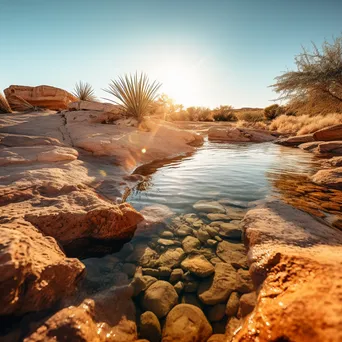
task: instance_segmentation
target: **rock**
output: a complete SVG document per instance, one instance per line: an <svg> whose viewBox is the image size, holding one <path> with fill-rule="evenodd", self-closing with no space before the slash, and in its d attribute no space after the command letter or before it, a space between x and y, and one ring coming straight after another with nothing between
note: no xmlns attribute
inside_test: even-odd
<svg viewBox="0 0 342 342"><path fill-rule="evenodd" d="M223 334L214 334L206 341L209 342L225 342L227 341L225 335Z"/></svg>
<svg viewBox="0 0 342 342"><path fill-rule="evenodd" d="M145 275L143 277L142 271L140 266L137 270L131 283L133 287L134 292L133 294L134 296L138 296L142 291L144 291L155 282L157 281L157 278L151 276Z"/></svg>
<svg viewBox="0 0 342 342"><path fill-rule="evenodd" d="M76 100L76 99L73 95L62 89L44 85L33 87L27 86L11 85L10 87L5 89L4 93L9 104L13 110L19 111L23 111L27 110L27 105L25 105L25 102L30 104L34 107L46 108L53 110L60 110L67 109L69 103Z"/></svg>
<svg viewBox="0 0 342 342"><path fill-rule="evenodd" d="M192 293L184 293L181 299L181 303L186 304L190 304L195 306L201 309L202 311L202 304L198 299L197 295Z"/></svg>
<svg viewBox="0 0 342 342"><path fill-rule="evenodd" d="M152 276L153 277L157 277L157 279L160 275L160 271L159 269L149 268L143 268L142 271L144 275Z"/></svg>
<svg viewBox="0 0 342 342"><path fill-rule="evenodd" d="M174 240L165 239L162 238L158 239L157 243L160 245L168 247L166 246L172 246L176 243L175 242Z"/></svg>
<svg viewBox="0 0 342 342"><path fill-rule="evenodd" d="M229 241L223 241L219 243L218 243L216 251L217 256L222 260L227 263L233 264L232 265L236 268L246 268L248 267L247 262L246 252L244 247L242 244L227 242Z"/></svg>
<svg viewBox="0 0 342 342"><path fill-rule="evenodd" d="M197 210L198 211L209 213L224 213L226 212L224 207L218 202L214 201L210 201L200 200L193 205L193 208Z"/></svg>
<svg viewBox="0 0 342 342"><path fill-rule="evenodd" d="M172 309L168 315L166 319L165 325L163 330L162 339L163 342L176 342L180 341L185 342L206 342L212 334L212 329L209 323L201 310L195 306L187 304L179 304Z"/></svg>
<svg viewBox="0 0 342 342"><path fill-rule="evenodd" d="M209 233L205 230L201 228L202 229L200 229L194 234L197 236L198 240L199 240L203 243L206 243L209 238L210 240L210 236Z"/></svg>
<svg viewBox="0 0 342 342"><path fill-rule="evenodd" d="M122 116L120 115L122 111L120 107L120 106L108 103L104 103L93 101L87 101L79 100L81 101L72 102L68 104L68 109L70 110L74 110L78 111L82 110L97 111L111 113L116 113L120 116L118 117Z"/></svg>
<svg viewBox="0 0 342 342"><path fill-rule="evenodd" d="M218 229L215 227L213 227L209 225L206 226L202 228L202 229L206 231L210 236L211 238L215 237L218 233Z"/></svg>
<svg viewBox="0 0 342 342"><path fill-rule="evenodd" d="M189 227L186 225L182 225L182 227L181 225L177 231L176 230L176 235L181 237L185 237L189 235L192 235L193 234L193 230Z"/></svg>
<svg viewBox="0 0 342 342"><path fill-rule="evenodd" d="M69 295L75 291L78 282L84 274L84 265L77 259L67 258L53 238L43 235L35 228L26 221L14 221L1 225L0 232L0 252L1 256L0 269L0 286L1 290L0 299L0 315L21 315L33 311L39 311L49 309L59 300Z"/></svg>
<svg viewBox="0 0 342 342"><path fill-rule="evenodd" d="M317 148L320 143L323 143L320 141L313 141L315 142L311 142L303 143L297 146L299 147L299 148L304 150L307 151L312 152Z"/></svg>
<svg viewBox="0 0 342 342"><path fill-rule="evenodd" d="M240 327L241 325L241 321L235 317L230 317L232 318L229 318L228 322L227 322L225 334L227 341L232 341L233 339L233 338ZM235 339L234 340L235 342Z"/></svg>
<svg viewBox="0 0 342 342"><path fill-rule="evenodd" d="M239 308L240 299L239 296L237 292L232 292L227 302L225 312L228 317L235 316L236 316Z"/></svg>
<svg viewBox="0 0 342 342"><path fill-rule="evenodd" d="M236 290L240 293L247 293L253 291L253 284L248 270L239 269L237 272L236 285Z"/></svg>
<svg viewBox="0 0 342 342"><path fill-rule="evenodd" d="M211 278L204 281L200 284L198 291L198 295L200 300L205 304L209 305L213 305L221 303L226 302L231 293L235 290L236 284L236 271L230 264L220 263L215 265L215 274Z"/></svg>
<svg viewBox="0 0 342 342"><path fill-rule="evenodd" d="M209 321L212 322L220 321L225 315L226 304L216 304L208 309L208 313L207 316Z"/></svg>
<svg viewBox="0 0 342 342"><path fill-rule="evenodd" d="M259 130L249 129L245 129L234 127L210 127L208 131L208 139L211 140L227 141L234 142L261 142L272 141L276 139L275 137L268 132Z"/></svg>
<svg viewBox="0 0 342 342"><path fill-rule="evenodd" d="M325 161L325 165L331 166L334 167L338 167L342 166L342 156L340 157L334 157L329 159Z"/></svg>
<svg viewBox="0 0 342 342"><path fill-rule="evenodd" d="M159 265L167 267L174 268L180 265L181 261L185 258L185 254L182 248L176 248L174 249L169 249L162 254L157 261Z"/></svg>
<svg viewBox="0 0 342 342"><path fill-rule="evenodd" d="M307 134L305 135L294 136L292 137L286 138L282 138L275 141L276 144L284 145L285 146L297 146L304 143L312 142L315 140L313 136L313 134Z"/></svg>
<svg viewBox="0 0 342 342"><path fill-rule="evenodd" d="M145 243L141 243L136 245L132 254L131 254L126 258L126 262L133 262L144 267L154 267L157 265L157 261L159 256L158 253L149 247L146 246Z"/></svg>
<svg viewBox="0 0 342 342"><path fill-rule="evenodd" d="M331 126L317 131L313 134L314 139L320 141L330 141L342 139L342 124L338 124L338 125Z"/></svg>
<svg viewBox="0 0 342 342"><path fill-rule="evenodd" d="M58 139L50 137L40 136L33 136L17 134L0 134L0 144L7 147L19 147L42 146L46 145L55 146L61 146L63 145Z"/></svg>
<svg viewBox="0 0 342 342"><path fill-rule="evenodd" d="M215 269L214 270L214 266L203 256L201 255L198 255L194 256L190 256L186 258L186 259L182 261L181 266L184 269L199 277L203 278L207 277L213 273Z"/></svg>
<svg viewBox="0 0 342 342"><path fill-rule="evenodd" d="M219 232L221 237L224 237L229 239L241 241L242 235L242 231L240 227L237 224L229 222L230 223L222 223L219 227Z"/></svg>
<svg viewBox="0 0 342 342"><path fill-rule="evenodd" d="M247 319L234 341L253 340L258 339L262 341L275 340L302 341L338 341L342 339L341 324L341 302L342 274L340 265L342 261L342 232L320 222L308 214L279 201L266 202L263 206L249 211L242 223L245 234L245 244L249 247L251 277L257 288L262 283L262 288L258 295L257 305L251 316L252 320Z"/></svg>
<svg viewBox="0 0 342 342"><path fill-rule="evenodd" d="M170 231L164 231L159 235L163 238L169 239L174 237L174 234Z"/></svg>
<svg viewBox="0 0 342 342"><path fill-rule="evenodd" d="M319 170L317 173L312 176L311 175L311 180L315 183L321 185L338 189L342 189L342 167L338 167L336 168Z"/></svg>
<svg viewBox="0 0 342 342"><path fill-rule="evenodd" d="M242 295L240 299L240 308L241 316L244 317L251 313L256 305L257 297L255 292L250 292L252 293L247 293Z"/></svg>
<svg viewBox="0 0 342 342"><path fill-rule="evenodd" d="M190 273L191 272L186 272L183 277L184 283L184 291L189 293L196 292L199 286L198 278L197 278Z"/></svg>
<svg viewBox="0 0 342 342"><path fill-rule="evenodd" d="M183 291L184 287L184 283L180 281L178 281L174 286L174 288L176 291L178 295Z"/></svg>
<svg viewBox="0 0 342 342"><path fill-rule="evenodd" d="M173 284L181 280L183 276L184 273L182 269L180 268L172 270L169 281Z"/></svg>
<svg viewBox="0 0 342 342"><path fill-rule="evenodd" d="M33 213L25 215L25 219L41 230L45 234L53 237L63 244L67 244L76 239L84 238L109 239L123 239L132 237L138 223L142 221L143 217L132 206L127 203L114 205L99 199L95 194L88 192L81 193L75 192L69 195L73 196L75 201L68 211L57 211L52 210ZM82 201L89 201L88 211L86 207L77 206L77 201L83 204ZM92 207L95 202L97 207Z"/></svg>
<svg viewBox="0 0 342 342"><path fill-rule="evenodd" d="M342 154L342 140L338 141L332 141L328 142L320 143L317 148L317 152L321 154L331 153Z"/></svg>
<svg viewBox="0 0 342 342"><path fill-rule="evenodd" d="M140 316L139 333L140 337L145 339L151 342L159 342L161 338L161 329L160 324L158 319L154 313L150 311L146 311Z"/></svg>
<svg viewBox="0 0 342 342"><path fill-rule="evenodd" d="M218 241L210 239L208 241L207 239L207 244L212 247L215 247L217 245Z"/></svg>
<svg viewBox="0 0 342 342"><path fill-rule="evenodd" d="M211 213L207 215L207 218L212 221L231 221L230 217L226 214L212 213Z"/></svg>
<svg viewBox="0 0 342 342"><path fill-rule="evenodd" d="M232 220L241 220L245 216L246 210L244 209L232 207L226 207L227 214L230 218Z"/></svg>
<svg viewBox="0 0 342 342"><path fill-rule="evenodd" d="M159 319L167 315L171 308L177 304L178 298L177 293L171 284L165 281L159 280L152 284L145 292L142 301L142 305L146 311L152 311Z"/></svg>
<svg viewBox="0 0 342 342"><path fill-rule="evenodd" d="M136 265L129 263L125 263L124 265L123 263L122 270L123 272L129 276L127 277L133 277L135 273L136 269Z"/></svg>
<svg viewBox="0 0 342 342"><path fill-rule="evenodd" d="M159 276L162 277L166 277L168 278L171 274L172 271L171 268L163 266L162 266L158 268L159 272Z"/></svg>

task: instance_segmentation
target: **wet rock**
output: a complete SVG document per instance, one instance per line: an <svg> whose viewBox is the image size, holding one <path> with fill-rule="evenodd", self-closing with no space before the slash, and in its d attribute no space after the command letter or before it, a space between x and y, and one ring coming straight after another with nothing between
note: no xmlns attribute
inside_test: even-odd
<svg viewBox="0 0 342 342"><path fill-rule="evenodd" d="M209 279L207 279L200 284L198 291L198 295L201 301L205 304L209 305L213 305L221 303L226 302L230 295L235 289L236 285L236 271L230 264L220 263L215 265L215 274Z"/></svg>
<svg viewBox="0 0 342 342"><path fill-rule="evenodd" d="M166 316L173 306L177 304L178 298L177 293L172 285L165 281L159 280L152 284L145 292L142 301L142 305L145 310L153 312L159 318Z"/></svg>
<svg viewBox="0 0 342 342"><path fill-rule="evenodd" d="M180 265L181 261L185 258L185 254L182 248L176 248L174 249L169 249L166 251L159 257L158 262L159 265L167 267L174 268Z"/></svg>
<svg viewBox="0 0 342 342"><path fill-rule="evenodd" d="M217 256L222 260L227 263L233 264L232 265L236 268L246 268L248 267L247 262L246 252L244 247L242 244L232 243L227 241L223 241L219 243L218 244L216 251Z"/></svg>
<svg viewBox="0 0 342 342"><path fill-rule="evenodd" d="M232 223L228 222L230 223L222 223L219 227L219 232L221 237L224 237L232 240L236 240L241 241L242 235L242 231L236 223Z"/></svg>
<svg viewBox="0 0 342 342"><path fill-rule="evenodd" d="M232 292L227 302L225 312L228 317L235 316L236 316L239 308L240 299L239 296L237 292Z"/></svg>
<svg viewBox="0 0 342 342"><path fill-rule="evenodd" d="M145 311L140 317L139 332L139 336L151 342L159 342L161 338L161 329L159 321L157 317L154 313L150 311Z"/></svg>
<svg viewBox="0 0 342 342"><path fill-rule="evenodd" d="M334 157L327 160L326 160L324 164L328 166L337 167L338 167L342 166L342 156L340 157Z"/></svg>
<svg viewBox="0 0 342 342"><path fill-rule="evenodd" d="M342 140L338 141L334 141L326 142L319 144L317 148L317 152L321 154L330 153L342 154Z"/></svg>
<svg viewBox="0 0 342 342"><path fill-rule="evenodd" d="M133 262L144 267L152 267L156 266L157 262L159 256L158 253L149 247L146 246L145 243L135 245L133 253L129 255L126 259L126 262Z"/></svg>
<svg viewBox="0 0 342 342"><path fill-rule="evenodd" d="M218 241L216 240L209 239L207 242L208 245L212 247L215 247L217 245Z"/></svg>
<svg viewBox="0 0 342 342"><path fill-rule="evenodd" d="M342 137L342 124L338 124L340 125L329 126L331 127L324 128L315 132L313 135L314 139L320 141L327 141L340 140Z"/></svg>
<svg viewBox="0 0 342 342"><path fill-rule="evenodd" d="M225 342L227 341L225 335L223 334L213 334L208 340L207 342Z"/></svg>
<svg viewBox="0 0 342 342"><path fill-rule="evenodd" d="M192 236L187 236L182 242L182 246L184 250L186 253L190 253L195 249L199 249L201 245L201 242L196 238Z"/></svg>
<svg viewBox="0 0 342 342"><path fill-rule="evenodd" d="M246 213L246 211L247 210L233 207L226 207L227 213L231 220L239 220L243 219Z"/></svg>
<svg viewBox="0 0 342 342"><path fill-rule="evenodd" d="M143 268L142 271L144 275L152 276L153 277L157 277L157 279L160 275L160 273L159 269L149 268Z"/></svg>
<svg viewBox="0 0 342 342"><path fill-rule="evenodd" d="M292 137L279 139L274 143L286 146L297 146L303 143L312 142L315 140L313 134L308 134L304 135L294 136Z"/></svg>
<svg viewBox="0 0 342 342"><path fill-rule="evenodd" d="M244 317L248 315L248 314L252 312L256 304L257 298L255 291L250 293L247 293L242 295L240 299L240 308L241 316Z"/></svg>
<svg viewBox="0 0 342 342"><path fill-rule="evenodd" d="M143 275L141 268L137 268L137 270L131 283L134 291L134 296L138 296L142 291L144 291L150 286L157 281L157 278L151 276L145 275Z"/></svg>
<svg viewBox="0 0 342 342"><path fill-rule="evenodd" d="M219 258L215 257L211 259L210 258L210 262L214 265L219 264L217 263L222 263L222 260Z"/></svg>
<svg viewBox="0 0 342 342"><path fill-rule="evenodd" d="M248 270L240 269L237 271L236 284L236 290L240 293L247 293L253 291L254 287L253 286L252 280Z"/></svg>
<svg viewBox="0 0 342 342"><path fill-rule="evenodd" d="M180 281L178 281L174 286L174 288L176 291L178 295L183 291L184 287L184 283Z"/></svg>
<svg viewBox="0 0 342 342"><path fill-rule="evenodd" d="M183 277L184 283L184 291L187 292L196 292L199 286L199 283L197 278L193 276L190 272L186 272Z"/></svg>
<svg viewBox="0 0 342 342"><path fill-rule="evenodd" d="M182 279L184 273L182 269L180 268L172 270L169 281L173 284L176 283Z"/></svg>
<svg viewBox="0 0 342 342"><path fill-rule="evenodd" d="M201 219L198 219L192 223L192 228L193 226L196 230L197 229L203 226L204 223L203 222Z"/></svg>
<svg viewBox="0 0 342 342"><path fill-rule="evenodd" d="M193 205L194 209L195 209L198 211L209 213L225 213L226 211L224 207L218 202L214 201L210 201L200 200Z"/></svg>
<svg viewBox="0 0 342 342"><path fill-rule="evenodd" d="M312 142L309 142L300 144L298 147L303 150L312 152L317 148L320 143L323 143L320 141L316 141Z"/></svg>
<svg viewBox="0 0 342 342"><path fill-rule="evenodd" d="M208 234L209 234L211 238L215 237L218 233L218 229L215 227L213 227L209 225L208 225L203 228Z"/></svg>
<svg viewBox="0 0 342 342"><path fill-rule="evenodd" d="M225 315L226 304L216 304L208 309L208 313L207 316L209 321L212 322L220 321Z"/></svg>
<svg viewBox="0 0 342 342"><path fill-rule="evenodd" d="M209 233L205 230L201 228L202 229L200 229L194 234L197 236L198 240L199 240L203 243L206 243L209 238L210 240L210 236Z"/></svg>
<svg viewBox="0 0 342 342"><path fill-rule="evenodd" d="M164 231L159 235L163 238L169 239L174 237L174 234L170 231Z"/></svg>
<svg viewBox="0 0 342 342"><path fill-rule="evenodd" d="M193 233L193 231L189 226L185 225L181 225L177 231L176 230L176 235L180 237L184 237L190 235L194 234Z"/></svg>
<svg viewBox="0 0 342 342"><path fill-rule="evenodd" d="M207 215L207 218L212 221L230 221L231 219L227 214L223 213L224 214L216 213L211 213Z"/></svg>
<svg viewBox="0 0 342 342"><path fill-rule="evenodd" d="M186 304L190 304L195 306L201 309L203 305L202 304L199 300L196 294L190 293L184 293L181 299L181 303Z"/></svg>
<svg viewBox="0 0 342 342"><path fill-rule="evenodd" d="M48 309L59 300L74 292L78 282L84 274L84 265L77 259L67 258L53 238L42 235L37 229L27 222L14 221L0 226L0 286L1 290L0 299L0 315L7 315L14 314L18 315L33 311L38 311Z"/></svg>
<svg viewBox="0 0 342 342"><path fill-rule="evenodd" d="M338 168L328 169L324 169L319 171L311 177L312 181L317 184L335 188L338 189L342 189L342 167L336 167Z"/></svg>
<svg viewBox="0 0 342 342"><path fill-rule="evenodd" d="M136 269L136 265L129 263L124 263L122 267L122 271L128 275L128 277L133 277L135 273Z"/></svg>
<svg viewBox="0 0 342 342"><path fill-rule="evenodd" d="M176 342L180 341L187 342L206 342L212 334L212 329L209 323L201 310L195 306L187 304L179 304L174 307L167 316L162 336L162 342Z"/></svg>
<svg viewBox="0 0 342 342"><path fill-rule="evenodd" d="M175 244L175 241L174 240L164 239L160 238L162 239L158 239L157 243L160 245L168 247L169 246L171 246Z"/></svg>
<svg viewBox="0 0 342 342"><path fill-rule="evenodd" d="M159 276L162 277L169 277L171 275L172 269L168 267L162 266L158 268L159 272Z"/></svg>
<svg viewBox="0 0 342 342"><path fill-rule="evenodd" d="M226 328L225 334L227 341L232 341L233 337L235 336L236 332L240 327L241 325L241 321L235 317L230 317L232 318L229 318L227 323Z"/></svg>
<svg viewBox="0 0 342 342"><path fill-rule="evenodd" d="M207 277L213 273L214 271L214 267L204 256L200 255L195 255L197 256L190 256L186 258L186 259L182 261L181 266L184 269L199 277L203 278Z"/></svg>

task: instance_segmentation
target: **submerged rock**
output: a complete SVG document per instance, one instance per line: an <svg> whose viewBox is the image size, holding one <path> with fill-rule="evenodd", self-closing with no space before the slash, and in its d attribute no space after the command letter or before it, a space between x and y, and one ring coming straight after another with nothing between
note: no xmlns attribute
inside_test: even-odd
<svg viewBox="0 0 342 342"><path fill-rule="evenodd" d="M247 262L246 250L242 244L227 242L229 241L223 241L218 243L216 251L217 256L222 260L227 263L229 263L235 267L236 268L246 268L248 267Z"/></svg>
<svg viewBox="0 0 342 342"><path fill-rule="evenodd" d="M313 135L314 139L317 140L324 141L341 140L342 138L342 124L338 124L340 125L336 125L324 128L315 132Z"/></svg>
<svg viewBox="0 0 342 342"><path fill-rule="evenodd" d="M200 248L201 244L200 240L192 236L187 236L182 242L182 244L183 248L186 253L191 253L193 250L198 249Z"/></svg>
<svg viewBox="0 0 342 342"><path fill-rule="evenodd" d="M320 170L315 174L311 177L312 181L317 184L335 188L338 189L342 189L342 167L338 167L336 168L328 169L324 169Z"/></svg>
<svg viewBox="0 0 342 342"><path fill-rule="evenodd" d="M194 256L190 256L184 260L182 261L181 266L186 270L199 277L203 278L207 277L213 273L214 271L214 267L204 256L200 255L196 255Z"/></svg>
<svg viewBox="0 0 342 342"><path fill-rule="evenodd" d="M185 342L206 342L212 334L212 329L209 323L203 313L198 307L188 304L178 304L171 310L166 319L165 325L163 329L162 340L164 342L176 342L180 341Z"/></svg>
<svg viewBox="0 0 342 342"><path fill-rule="evenodd" d="M207 213L225 213L226 211L224 207L218 202L214 201L210 201L200 200L193 205L193 208L199 211Z"/></svg>
<svg viewBox="0 0 342 342"><path fill-rule="evenodd" d="M139 336L142 338L146 339L151 342L159 342L161 337L161 329L159 321L157 317L154 313L150 311L145 311L140 317L139 332Z"/></svg>
<svg viewBox="0 0 342 342"><path fill-rule="evenodd" d="M255 292L251 292L249 293L243 294L240 299L240 307L241 317L245 317L246 316L252 312L256 304L257 298L257 296Z"/></svg>
<svg viewBox="0 0 342 342"><path fill-rule="evenodd" d="M184 258L185 254L182 248L176 248L174 249L170 249L166 250L163 254L162 253L157 261L157 265L173 268L179 266L181 262Z"/></svg>
<svg viewBox="0 0 342 342"><path fill-rule="evenodd" d="M228 317L235 316L236 316L237 313L239 308L239 303L240 299L238 293L236 292L232 292L227 302L225 312Z"/></svg>

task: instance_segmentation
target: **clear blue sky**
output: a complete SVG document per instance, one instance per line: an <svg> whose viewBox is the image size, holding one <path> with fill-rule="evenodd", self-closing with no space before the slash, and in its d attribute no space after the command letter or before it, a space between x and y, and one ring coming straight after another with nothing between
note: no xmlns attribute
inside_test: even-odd
<svg viewBox="0 0 342 342"><path fill-rule="evenodd" d="M273 83L273 78L288 68L293 68L294 55L300 52L301 45L310 46L311 40L320 45L325 38L329 39L342 33L342 0L336 0L197 0L128 0L124 1L106 0L0 0L0 88L4 89L11 84L36 85L44 84L53 85L71 91L78 80L90 82L100 98L106 95L101 89L106 87L110 80L121 74L144 70L150 77L163 83L162 90L186 106L199 105L212 107L222 104L231 104L236 108L244 106L259 107L269 105L276 96L268 86Z"/></svg>

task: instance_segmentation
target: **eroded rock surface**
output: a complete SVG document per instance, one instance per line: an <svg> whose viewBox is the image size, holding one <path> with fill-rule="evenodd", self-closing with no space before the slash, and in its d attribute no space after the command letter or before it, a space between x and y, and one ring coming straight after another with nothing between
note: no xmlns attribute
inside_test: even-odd
<svg viewBox="0 0 342 342"><path fill-rule="evenodd" d="M272 141L276 139L275 137L268 132L259 130L236 128L238 127L211 127L208 131L208 136L209 140L227 141L234 142L261 142Z"/></svg>

